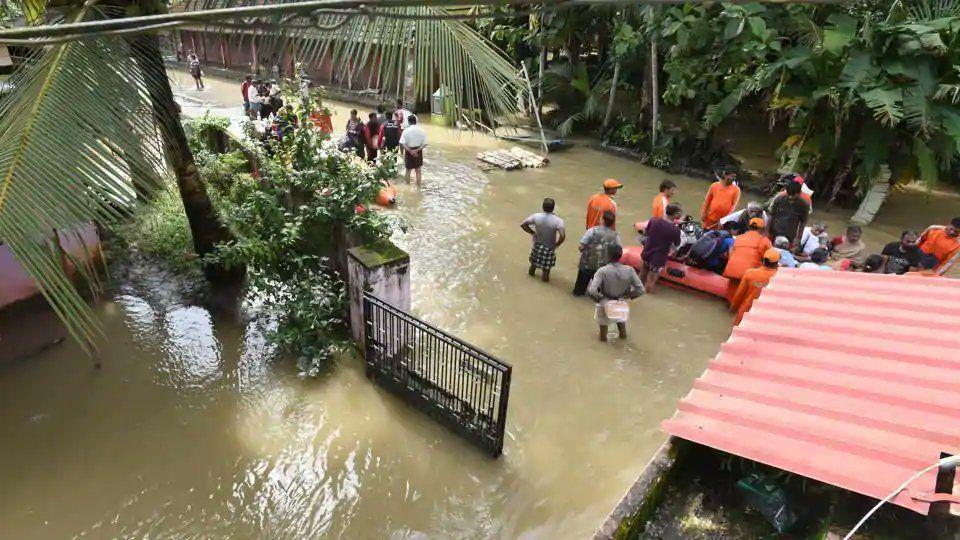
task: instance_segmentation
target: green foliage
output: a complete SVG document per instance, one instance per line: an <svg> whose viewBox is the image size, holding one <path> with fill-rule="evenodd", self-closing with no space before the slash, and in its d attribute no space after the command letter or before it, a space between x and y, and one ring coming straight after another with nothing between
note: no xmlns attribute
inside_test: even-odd
<svg viewBox="0 0 960 540"><path fill-rule="evenodd" d="M16 2L5 0L0 0L0 27L11 27L16 20L24 15L21 7L18 2Z"/></svg>
<svg viewBox="0 0 960 540"><path fill-rule="evenodd" d="M226 117L211 114L207 110L203 116L189 118L183 121L184 130L187 136L191 151L195 154L203 152L209 152L208 145L208 138L211 133L216 133L225 131L230 126L230 119Z"/></svg>
<svg viewBox="0 0 960 540"><path fill-rule="evenodd" d="M213 194L220 194L230 190L231 186L236 180L238 176L248 174L249 166L248 158L240 151L234 151L221 154L212 153L204 148L193 154L202 178L209 185L215 188Z"/></svg>
<svg viewBox="0 0 960 540"><path fill-rule="evenodd" d="M123 244L145 255L168 262L177 269L186 271L199 270L199 262L193 247L193 241L182 201L176 186L169 184L156 193L155 198L135 212L132 219L117 229L117 237Z"/></svg>
<svg viewBox="0 0 960 540"><path fill-rule="evenodd" d="M766 106L773 122L787 122L788 135L780 150L784 168L803 172L831 196L843 186L854 186L863 194L885 170L899 171L898 180L914 180L913 171L929 186L949 170L958 153L956 138L958 132L960 73L956 67L960 57L960 2L953 5L915 0L886 5L869 1L843 6L759 4L684 5L669 8L664 15L662 35L668 48L663 70L667 75L663 101L702 119L707 133L745 104ZM879 8L886 9L883 17L876 16Z"/></svg>
<svg viewBox="0 0 960 540"><path fill-rule="evenodd" d="M542 83L544 94L544 100L556 104L559 114L555 115L556 127L562 136L567 136L579 125L593 125L602 118L610 89L611 79L601 76L592 81L586 63L571 64L567 63L559 63L550 66L544 75Z"/></svg>
<svg viewBox="0 0 960 540"><path fill-rule="evenodd" d="M664 133L658 138L657 147L652 151L650 150L651 144L648 128L633 120L620 117L604 138L606 143L619 147L634 150L640 162L646 165L661 169L668 169L672 164L672 157L678 139L671 133Z"/></svg>
<svg viewBox="0 0 960 540"><path fill-rule="evenodd" d="M332 262L348 237L363 241L381 240L390 237L394 224L389 215L369 208L382 186L381 180L396 170L396 162L386 159L382 166L372 167L351 153L340 152L326 134L301 121L301 125L261 150L260 178L244 173L226 174L230 180L213 185L220 212L237 237L236 242L220 247L217 260L230 264L245 264L248 269L250 292L260 311L277 323L270 339L298 355L301 369L305 374L315 374L325 367L345 344L344 322L347 313L345 287ZM233 158L200 153L202 170L230 168Z"/></svg>

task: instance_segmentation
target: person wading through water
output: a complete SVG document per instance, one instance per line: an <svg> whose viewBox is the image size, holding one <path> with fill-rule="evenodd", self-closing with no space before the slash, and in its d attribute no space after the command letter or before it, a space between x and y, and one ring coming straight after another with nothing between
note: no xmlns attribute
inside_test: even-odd
<svg viewBox="0 0 960 540"><path fill-rule="evenodd" d="M191 53L188 58L189 64L189 70L191 75L195 82L196 89L200 90L204 89L204 84L202 78L203 74L199 59L195 54Z"/></svg>
<svg viewBox="0 0 960 540"><path fill-rule="evenodd" d="M641 256L643 263L641 278L648 293L652 293L662 271L666 265L670 252L681 243L681 231L676 222L682 218L682 209L679 204L673 203L666 207L664 218L652 218L648 223Z"/></svg>
<svg viewBox="0 0 960 540"><path fill-rule="evenodd" d="M402 129L406 129L410 126L409 118L413 113L405 108L402 100L398 99L396 103L396 109L394 113L394 117Z"/></svg>
<svg viewBox="0 0 960 540"><path fill-rule="evenodd" d="M733 246L730 251L727 264L724 271L723 276L735 280L740 280L747 271L761 265L763 256L773 246L770 240L763 233L766 223L760 218L752 218L748 223L749 230L743 234L735 237Z"/></svg>
<svg viewBox="0 0 960 540"><path fill-rule="evenodd" d="M364 125L358 114L358 110L354 109L350 111L350 115L345 128L346 136L358 157L364 158L365 154L364 150L365 146L364 141Z"/></svg>
<svg viewBox="0 0 960 540"><path fill-rule="evenodd" d="M259 92L259 87L262 81L259 78L247 87L247 99L249 103L248 109L250 120L258 120L261 116L263 100Z"/></svg>
<svg viewBox="0 0 960 540"><path fill-rule="evenodd" d="M529 258L529 275L534 277L536 269L542 270L542 280L548 283L551 269L556 264L556 250L565 240L565 232L563 220L553 213L555 208L555 201L550 198L545 198L542 203L542 212L531 215L521 223L521 228L532 236L533 244Z"/></svg>
<svg viewBox="0 0 960 540"><path fill-rule="evenodd" d="M366 150L366 157L367 161L372 162L376 161L378 150L378 143L381 126L376 113L370 113L368 116L368 121L364 128L364 134L363 139Z"/></svg>
<svg viewBox="0 0 960 540"><path fill-rule="evenodd" d="M403 131L400 137L399 141L404 153L405 178L407 183L410 183L411 170L415 173L417 189L422 186L422 174L421 170L423 163L423 151L427 141L427 135L418 124L417 116L413 115L409 115L407 120L410 127L403 127Z"/></svg>
<svg viewBox="0 0 960 540"><path fill-rule="evenodd" d="M241 85L241 91L243 98L243 107L244 115L249 117L249 113L250 103L248 95L248 91L249 87L253 84L252 79L252 75L246 75L244 80Z"/></svg>
<svg viewBox="0 0 960 540"><path fill-rule="evenodd" d="M391 152L395 152L400 145L400 138L403 131L396 119L393 115L388 115L386 121L380 126L378 146L382 149Z"/></svg>
<svg viewBox="0 0 960 540"><path fill-rule="evenodd" d="M607 341L608 328L611 322L617 324L620 340L627 337L626 325L628 310L625 299L634 299L645 293L644 287L639 277L634 269L619 262L622 255L622 246L614 245L609 248L609 263L597 270L588 288L588 295L597 302L595 309L595 318L599 326L599 341Z"/></svg>
<svg viewBox="0 0 960 540"><path fill-rule="evenodd" d="M609 250L612 245L621 245L620 235L614 230L615 224L615 213L606 210L602 215L602 224L588 229L580 239L578 247L581 252L577 276L573 291L573 296L583 296L586 292L588 286L597 270L608 263Z"/></svg>

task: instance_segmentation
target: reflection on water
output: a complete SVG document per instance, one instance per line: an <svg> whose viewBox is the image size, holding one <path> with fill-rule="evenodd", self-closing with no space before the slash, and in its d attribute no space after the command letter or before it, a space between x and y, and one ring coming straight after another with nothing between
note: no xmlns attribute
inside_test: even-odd
<svg viewBox="0 0 960 540"><path fill-rule="evenodd" d="M399 210L413 226L396 240L412 253L415 311L515 365L504 456L495 461L366 380L359 360L344 357L330 374L315 380L298 379L293 360L282 357L264 341L263 320L233 325L213 320L205 309L181 300L186 285L143 268L130 268L116 296L96 306L108 333L97 371L72 342L63 344L27 361L0 365L0 460L5 467L0 500L0 538L218 537L259 538L584 538L600 522L664 438L658 427L729 332L729 316L717 300L665 289L635 302L628 341L598 344L590 302L569 295L576 272L575 240L582 228L582 205L604 177L615 176L627 184L620 199L621 230L645 215L662 173L580 147L555 156L549 169L483 174L474 169L473 153L496 142L431 129L423 192L402 185ZM549 285L526 276L529 239L519 229L520 220L538 209L542 196L553 196L570 232ZM680 186L679 201L690 210L699 206L705 182L673 176ZM209 80L210 98L226 104L235 92Z"/></svg>

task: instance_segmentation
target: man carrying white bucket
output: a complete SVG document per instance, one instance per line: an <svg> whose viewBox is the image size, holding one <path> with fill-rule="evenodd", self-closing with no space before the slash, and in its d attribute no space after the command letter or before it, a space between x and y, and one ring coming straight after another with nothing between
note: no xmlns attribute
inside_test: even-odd
<svg viewBox="0 0 960 540"><path fill-rule="evenodd" d="M622 246L614 245L609 248L609 258L611 262L597 270L587 290L587 294L596 301L595 317L599 327L599 340L607 341L608 326L614 322L617 326L620 339L625 339L627 335L626 328L626 323L629 317L629 307L626 300L636 298L645 293L644 287L639 277L634 269L619 262L622 255Z"/></svg>

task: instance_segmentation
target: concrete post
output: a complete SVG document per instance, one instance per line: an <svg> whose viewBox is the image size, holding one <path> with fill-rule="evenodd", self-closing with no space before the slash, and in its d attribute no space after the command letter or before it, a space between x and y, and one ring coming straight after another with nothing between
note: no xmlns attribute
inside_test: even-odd
<svg viewBox="0 0 960 540"><path fill-rule="evenodd" d="M408 254L389 242L383 242L357 246L348 250L347 264L348 272L347 280L350 315L351 334L354 342L361 353L365 353L365 329L363 307L363 291L369 291L379 298L405 311L409 311L411 306L410 259Z"/></svg>

